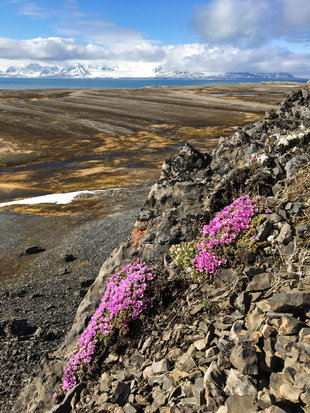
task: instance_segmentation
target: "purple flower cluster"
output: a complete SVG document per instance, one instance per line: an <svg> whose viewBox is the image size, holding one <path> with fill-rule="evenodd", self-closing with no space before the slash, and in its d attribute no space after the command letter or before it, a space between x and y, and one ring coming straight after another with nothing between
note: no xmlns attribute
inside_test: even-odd
<svg viewBox="0 0 310 413"><path fill-rule="evenodd" d="M63 377L63 381L62 390L67 391L77 383L76 373L79 367L84 363L89 363L94 352L98 341L102 338L111 334L113 327L128 327L126 322L130 319L136 319L143 309L145 309L150 301L150 298L144 297L144 293L147 287L146 282L152 280L151 268L144 265L139 258L136 262L126 265L120 272L115 274L110 278L103 296L99 305L91 319L87 327L78 339L77 347L77 351L71 356Z"/></svg>
<svg viewBox="0 0 310 413"><path fill-rule="evenodd" d="M197 245L198 253L192 261L197 271L204 273L215 274L219 266L227 262L226 258L220 258L219 250L223 247L233 242L240 231L249 229L249 225L253 216L258 213L258 199L251 199L246 195L236 199L235 199L231 205L227 206L207 225L203 226L203 240Z"/></svg>

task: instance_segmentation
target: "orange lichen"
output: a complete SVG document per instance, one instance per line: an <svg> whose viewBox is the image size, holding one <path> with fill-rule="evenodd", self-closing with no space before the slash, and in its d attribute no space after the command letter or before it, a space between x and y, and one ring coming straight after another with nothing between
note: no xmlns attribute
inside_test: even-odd
<svg viewBox="0 0 310 413"><path fill-rule="evenodd" d="M140 222L140 229L136 227L134 229L132 234L133 238L133 241L130 242L132 247L139 247L140 245L139 240L143 235L147 233L148 229L148 222Z"/></svg>

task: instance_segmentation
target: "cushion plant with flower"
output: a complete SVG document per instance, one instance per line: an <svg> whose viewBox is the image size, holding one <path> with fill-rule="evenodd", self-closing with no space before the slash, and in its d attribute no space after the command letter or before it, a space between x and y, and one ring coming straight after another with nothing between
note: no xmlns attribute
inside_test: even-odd
<svg viewBox="0 0 310 413"><path fill-rule="evenodd" d="M171 254L175 262L179 265L183 266L192 276L197 277L211 278L216 272L221 265L225 265L230 255L233 255L232 244L236 247L244 246L245 239L250 246L259 239L255 235L255 227L258 222L253 221L253 218L258 215L259 209L260 199L256 198L250 199L248 195L244 195L234 200L230 205L225 207L209 224L204 226L202 232L202 236L199 241L188 243L184 243L179 246L173 246L171 249Z"/></svg>
<svg viewBox="0 0 310 413"><path fill-rule="evenodd" d="M110 278L103 296L99 305L86 328L79 338L76 346L76 350L71 356L63 377L62 391L67 391L75 385L83 371L83 367L91 362L97 348L107 337L112 335L114 329L123 329L127 327L127 322L131 319L136 319L139 315L147 306L151 299L144 296L148 281L152 281L152 269L144 264L138 259L137 261L129 264L122 268L120 272L115 274ZM54 393L53 397L57 397L57 393Z"/></svg>

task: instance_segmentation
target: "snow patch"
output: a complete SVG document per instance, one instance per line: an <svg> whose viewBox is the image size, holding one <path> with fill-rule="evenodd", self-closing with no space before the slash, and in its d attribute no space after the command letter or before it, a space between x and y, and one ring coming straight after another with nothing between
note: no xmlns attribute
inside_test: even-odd
<svg viewBox="0 0 310 413"><path fill-rule="evenodd" d="M112 188L114 189L87 191L89 190L71 192L65 193L59 193L40 196L13 201L6 202L4 203L0 203L0 207L3 207L13 205L31 205L47 203L56 204L67 204L71 202L82 194L89 194L102 193L108 191L118 190L121 188Z"/></svg>

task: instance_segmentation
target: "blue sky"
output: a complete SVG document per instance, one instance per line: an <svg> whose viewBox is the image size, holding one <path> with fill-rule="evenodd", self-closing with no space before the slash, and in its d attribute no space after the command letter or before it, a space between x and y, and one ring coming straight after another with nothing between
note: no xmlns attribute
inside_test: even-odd
<svg viewBox="0 0 310 413"><path fill-rule="evenodd" d="M35 62L44 65L54 64L66 67L75 63L117 65L124 71L136 71L138 75L150 75L155 67L160 66L181 70L202 71L209 73L231 71L269 72L280 71L290 72L298 76L310 77L310 0L160 0L153 2L145 0L48 0L0 0L0 67L4 68L13 65L23 65Z"/></svg>

